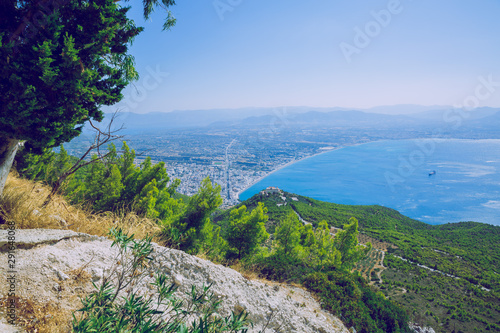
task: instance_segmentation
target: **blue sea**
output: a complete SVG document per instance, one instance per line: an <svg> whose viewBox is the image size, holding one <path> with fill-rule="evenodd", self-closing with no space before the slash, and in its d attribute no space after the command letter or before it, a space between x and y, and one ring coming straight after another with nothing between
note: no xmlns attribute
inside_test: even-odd
<svg viewBox="0 0 500 333"><path fill-rule="evenodd" d="M325 201L353 205L366 205L377 204L395 209L407 216L431 224L440 224L449 222L472 221L500 225L500 140L482 140L424 139L420 140L380 141L330 151L295 163L269 175L245 191L240 196L240 200L245 200L268 186L276 186L286 191Z"/></svg>

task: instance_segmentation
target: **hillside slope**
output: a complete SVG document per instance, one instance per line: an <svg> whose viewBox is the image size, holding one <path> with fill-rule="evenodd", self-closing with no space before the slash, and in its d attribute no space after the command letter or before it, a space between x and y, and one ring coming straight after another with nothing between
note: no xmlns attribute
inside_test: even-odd
<svg viewBox="0 0 500 333"><path fill-rule="evenodd" d="M404 307L410 314L413 320L422 325L429 325L441 332L463 332L500 331L500 227L474 222L451 223L442 225L430 225L407 217L392 209L380 206L353 206L324 202L290 193L285 192L281 195L267 195L259 194L241 203L251 209L259 202L263 202L268 209L270 218L267 228L272 231L277 223L290 211L295 211L302 220L315 226L322 220L326 220L334 233L336 228L341 228L352 216L359 220L360 238L361 243L371 241L374 246L368 258L358 263L356 269L384 294ZM228 217L224 211L217 218L219 224Z"/></svg>
<svg viewBox="0 0 500 333"><path fill-rule="evenodd" d="M18 315L22 314L20 322L29 327L38 328L43 325L50 327L52 332L68 332L67 320L71 312L81 306L78 298L92 291L91 280L98 284L116 259L116 248L111 248L111 241L104 237L98 237L66 230L27 229L16 231L16 241L19 248L16 254L16 295L20 304L29 304L31 308L24 311L18 309ZM163 273L172 278L179 287L179 298L184 293L190 293L192 285L200 286L212 284L211 290L223 301L220 313L227 316L232 311L246 310L255 326L250 332L257 332L267 325L267 332L318 332L347 333L347 329L339 319L320 309L320 305L314 300L310 294L299 288L262 281L248 280L239 273L229 268L187 254L181 251L165 248L154 244L153 259L148 269L148 273ZM133 287L139 294L150 293L149 283L153 282L153 277L147 277L139 286ZM7 262L7 255L3 240L0 244L0 260ZM8 273L5 265L0 267L0 279L5 280ZM7 284L0 284L0 295L6 295ZM7 239L7 230L0 230L0 240ZM59 320L52 323L47 323L54 317Z"/></svg>

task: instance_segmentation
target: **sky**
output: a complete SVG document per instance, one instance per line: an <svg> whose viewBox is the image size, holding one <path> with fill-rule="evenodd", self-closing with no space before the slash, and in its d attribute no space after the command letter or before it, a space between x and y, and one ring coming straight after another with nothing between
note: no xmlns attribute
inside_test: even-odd
<svg viewBox="0 0 500 333"><path fill-rule="evenodd" d="M171 10L178 22L170 31L161 32L165 13L158 9L149 21L143 21L141 3L135 0L127 3L133 5L129 15L146 30L137 37L130 49L141 78L124 91L124 100L112 108L138 113L181 110L256 107L304 106L319 107L369 108L374 106L404 104L500 107L500 0L467 1L463 0L346 0L342 1L250 0L178 0Z"/></svg>

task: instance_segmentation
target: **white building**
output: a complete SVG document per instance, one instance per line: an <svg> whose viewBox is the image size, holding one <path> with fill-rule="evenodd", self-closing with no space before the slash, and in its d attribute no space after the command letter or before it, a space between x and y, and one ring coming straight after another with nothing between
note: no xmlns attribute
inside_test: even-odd
<svg viewBox="0 0 500 333"><path fill-rule="evenodd" d="M271 186L260 192L262 194L268 195L271 194L283 194L283 191L276 187Z"/></svg>

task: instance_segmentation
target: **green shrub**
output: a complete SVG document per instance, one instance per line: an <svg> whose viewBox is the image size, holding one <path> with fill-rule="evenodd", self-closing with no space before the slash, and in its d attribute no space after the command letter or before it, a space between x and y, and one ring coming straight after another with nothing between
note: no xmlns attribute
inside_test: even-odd
<svg viewBox="0 0 500 333"><path fill-rule="evenodd" d="M309 275L305 278L304 285L319 296L325 308L343 319L348 326L353 326L359 332L375 333L400 332L410 332L407 323L410 321L406 312L388 300L380 293L374 292L361 278L340 270L333 270L327 273L317 272Z"/></svg>
<svg viewBox="0 0 500 333"><path fill-rule="evenodd" d="M109 234L115 238L112 246L118 245L119 253L115 261L121 264L115 264L99 286L94 284L96 291L82 300L83 306L79 311L80 315L73 314L73 320L72 324L74 332L163 332L194 333L237 332L247 332L251 324L245 312L224 317L217 314L217 310L221 303L209 291L210 286L204 287L198 292L193 285L187 302L179 299L174 296L177 288L174 284L169 284L165 275L157 275L153 284L157 292L148 296L143 296L131 291L125 292L129 288L137 286L146 275L146 266L152 251L151 238L138 241L118 230L111 230Z"/></svg>

